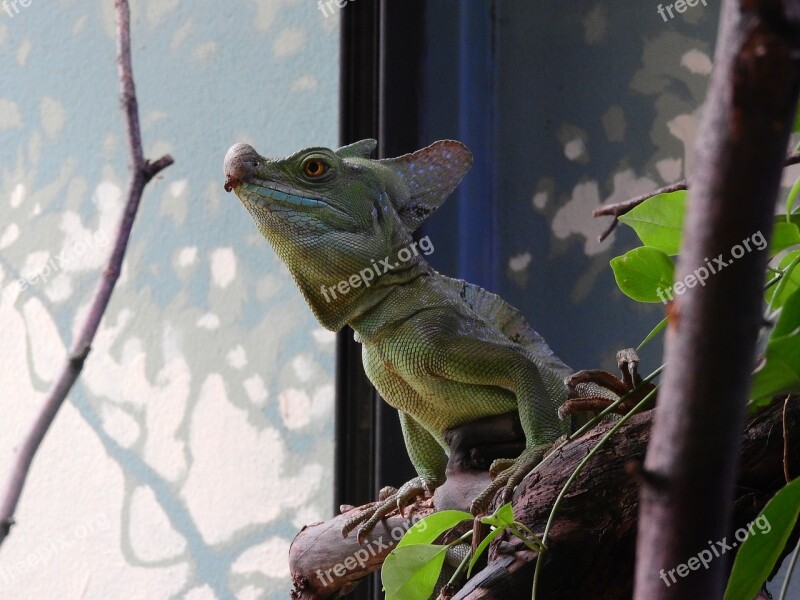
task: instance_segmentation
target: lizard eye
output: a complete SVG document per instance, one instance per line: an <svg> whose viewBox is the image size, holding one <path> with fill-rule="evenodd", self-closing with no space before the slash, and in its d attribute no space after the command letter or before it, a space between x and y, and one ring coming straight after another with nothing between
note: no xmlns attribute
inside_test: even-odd
<svg viewBox="0 0 800 600"><path fill-rule="evenodd" d="M310 159L305 161L303 165L303 170L306 176L313 178L319 177L325 174L328 170L328 166L323 162L317 159Z"/></svg>

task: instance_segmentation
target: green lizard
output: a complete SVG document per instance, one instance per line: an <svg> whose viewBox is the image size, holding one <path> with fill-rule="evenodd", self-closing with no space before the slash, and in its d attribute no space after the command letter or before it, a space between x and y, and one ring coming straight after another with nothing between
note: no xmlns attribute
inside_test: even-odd
<svg viewBox="0 0 800 600"><path fill-rule="evenodd" d="M527 446L516 460L494 461L492 484L472 504L473 514L482 514L501 487L505 502L526 474L541 461L545 449L569 430L569 419L559 420L558 410L567 397L564 379L572 371L556 358L543 339L526 324L521 314L499 297L474 285L441 275L428 265L411 233L445 201L471 167L471 152L457 141L440 141L412 154L385 160L370 159L377 142L364 140L336 150L309 147L283 159L263 158L250 145L236 144L229 149L224 160L225 190L235 192L290 272L319 322L332 331L350 324L360 344L366 374L385 400L398 410L408 454L418 474L387 499L349 519L343 531L343 536L364 522L358 533L359 540L396 506L401 510L423 490L431 491L444 481L448 449L442 434L454 426L488 416L518 411Z"/></svg>

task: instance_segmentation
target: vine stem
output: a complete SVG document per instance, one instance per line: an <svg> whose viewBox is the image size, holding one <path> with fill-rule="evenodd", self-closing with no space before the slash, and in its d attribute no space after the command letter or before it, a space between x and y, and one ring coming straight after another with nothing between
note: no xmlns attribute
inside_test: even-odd
<svg viewBox="0 0 800 600"><path fill-rule="evenodd" d="M77 380L91 351L91 346L118 280L134 222L146 184L175 160L167 154L154 162L147 161L143 154L137 101L132 70L130 44L130 12L128 0L115 0L117 35L117 65L120 87L120 98L129 154L130 179L125 207L117 227L111 254L93 296L87 316L69 351L61 370L45 399L15 458L0 500L0 546L4 542L15 522L14 516L34 457L65 399Z"/></svg>
<svg viewBox="0 0 800 600"><path fill-rule="evenodd" d="M780 594L778 600L788 600L788 594L790 582L796 565L798 561L798 556L800 556L800 540L799 540L793 551L786 574L785 578L782 584Z"/></svg>
<svg viewBox="0 0 800 600"><path fill-rule="evenodd" d="M599 450L631 417L637 413L649 402L656 392L658 388L654 388L636 405L625 415L618 420L614 425L587 454L576 467L562 488L553 505L541 538L541 542L546 548L548 536L557 512L564 497L571 486L591 459ZM532 591L532 600L536 600L536 594L541 568L541 553L540 558L536 561Z"/></svg>

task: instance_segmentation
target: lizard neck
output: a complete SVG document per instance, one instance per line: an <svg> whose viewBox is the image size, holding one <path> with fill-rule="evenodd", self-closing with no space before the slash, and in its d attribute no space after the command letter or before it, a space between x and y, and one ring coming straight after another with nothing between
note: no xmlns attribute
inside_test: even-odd
<svg viewBox="0 0 800 600"><path fill-rule="evenodd" d="M411 316L423 310L442 307L442 299L435 286L431 286L431 278L437 277L438 273L427 265L427 269L418 273L413 279L400 284L385 288L380 296L364 310L349 320L349 324L356 333L356 341L366 343L377 341L392 329L396 324L408 321Z"/></svg>

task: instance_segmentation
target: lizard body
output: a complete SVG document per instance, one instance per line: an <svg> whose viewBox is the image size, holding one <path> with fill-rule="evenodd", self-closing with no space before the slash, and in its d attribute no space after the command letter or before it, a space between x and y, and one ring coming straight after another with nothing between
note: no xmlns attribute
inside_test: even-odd
<svg viewBox="0 0 800 600"><path fill-rule="evenodd" d="M345 526L345 534L363 521L360 538L397 504L400 508L422 490L432 490L444 481L448 449L443 432L462 423L518 410L527 447L518 459L493 465L493 472L500 470L489 488L472 503L475 514L485 510L495 492L504 487L504 498L541 459L545 448L569 430L569 422L558 419L558 409L568 396L563 380L571 371L552 352L542 338L528 326L521 314L499 297L474 285L441 275L426 262L412 232L445 201L471 166L471 153L462 143L446 140L399 158L380 160L369 159L376 141L364 140L335 151L325 148L309 148L282 159L263 158L250 145L236 144L225 157L226 190L235 192L290 272L318 320L328 329L337 330L349 323L362 345L362 356L366 374L384 399L398 410L408 453L418 475L376 508L357 515Z"/></svg>

